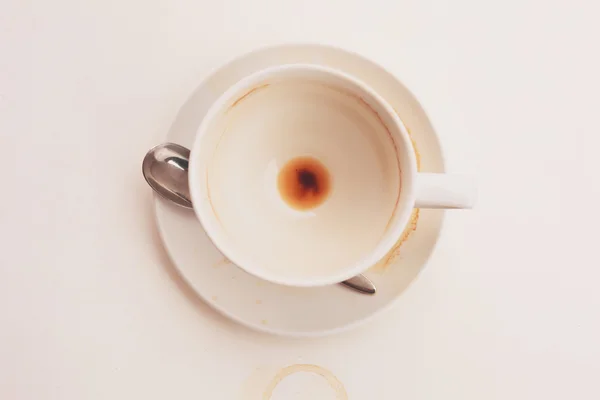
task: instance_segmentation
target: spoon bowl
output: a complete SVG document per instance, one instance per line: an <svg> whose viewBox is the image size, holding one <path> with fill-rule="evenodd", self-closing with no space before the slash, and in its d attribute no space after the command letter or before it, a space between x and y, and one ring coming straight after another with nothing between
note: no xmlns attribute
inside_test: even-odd
<svg viewBox="0 0 600 400"><path fill-rule="evenodd" d="M142 165L143 176L149 185L153 190L164 198L182 207L193 209L190 197L188 178L188 163L190 150L177 144L171 143L164 143L149 150L144 158Z"/></svg>

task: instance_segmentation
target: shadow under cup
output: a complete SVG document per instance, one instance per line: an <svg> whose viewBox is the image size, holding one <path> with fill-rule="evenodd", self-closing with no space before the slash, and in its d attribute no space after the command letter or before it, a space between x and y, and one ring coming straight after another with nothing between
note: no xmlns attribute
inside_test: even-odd
<svg viewBox="0 0 600 400"><path fill-rule="evenodd" d="M410 177L416 173L416 162L407 132L391 107L363 83L339 71L314 65L284 65L270 68L244 78L223 94L211 108L201 124L192 151L190 167L190 188L196 214L216 247L235 264L252 274L272 282L295 286L317 286L336 283L362 272L380 260L398 239L407 223L414 204L414 196Z"/></svg>

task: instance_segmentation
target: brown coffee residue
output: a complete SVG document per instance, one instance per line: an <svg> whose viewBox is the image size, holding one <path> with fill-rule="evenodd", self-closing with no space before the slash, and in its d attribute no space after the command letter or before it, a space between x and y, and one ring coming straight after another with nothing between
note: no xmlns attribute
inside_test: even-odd
<svg viewBox="0 0 600 400"><path fill-rule="evenodd" d="M293 208L300 210L307 210L317 207L325 201L331 189L331 181L329 172L325 166L320 161L313 157L303 156L289 160L279 171L277 184L280 194L285 202Z"/></svg>
<svg viewBox="0 0 600 400"><path fill-rule="evenodd" d="M229 109L231 109L238 105L239 103L248 97L252 94L256 92L269 86L269 84L263 84L253 88L237 99L234 102L230 107Z"/></svg>
<svg viewBox="0 0 600 400"><path fill-rule="evenodd" d="M296 373L303 372L313 373L323 377L335 392L335 400L348 400L348 395L344 386L338 378L333 373L326 369L316 365L306 364L296 364L284 368L279 371L268 385L263 394L263 400L271 400L274 391L284 378Z"/></svg>
<svg viewBox="0 0 600 400"><path fill-rule="evenodd" d="M383 272L390 265L394 262L400 253L400 248L417 228L417 224L419 217L420 210L416 208L412 211L409 223L396 243L383 259L371 268L370 271L375 272ZM415 155L417 166L417 170L421 172L421 155L418 149L416 141L414 139L410 128L406 125L406 129L410 137ZM398 112L395 110L398 115Z"/></svg>

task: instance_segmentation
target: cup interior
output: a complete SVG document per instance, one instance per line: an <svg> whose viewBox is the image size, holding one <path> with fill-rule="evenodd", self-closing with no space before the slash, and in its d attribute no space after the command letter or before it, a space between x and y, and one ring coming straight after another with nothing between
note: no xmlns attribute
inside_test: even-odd
<svg viewBox="0 0 600 400"><path fill-rule="evenodd" d="M267 69L245 78L229 89L211 108L201 125L191 154L190 187L195 211L212 241L228 259L246 271L269 281L294 286L316 286L336 283L364 271L383 257L396 241L407 223L414 201L411 177L416 173L416 164L407 132L393 109L363 83L338 71L314 65L286 65Z"/></svg>

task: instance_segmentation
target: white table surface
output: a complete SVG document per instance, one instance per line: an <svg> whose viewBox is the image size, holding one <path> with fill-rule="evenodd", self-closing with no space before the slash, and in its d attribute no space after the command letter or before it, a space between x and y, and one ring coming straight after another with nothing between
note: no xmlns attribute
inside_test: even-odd
<svg viewBox="0 0 600 400"><path fill-rule="evenodd" d="M352 399L599 399L600 393L600 260L597 239L600 197L600 132L598 120L600 84L599 5L590 1L372 0L368 1L196 0L30 0L3 0L0 5L0 181L2 185L0 204L0 399L261 399L259 387L270 372L295 363L316 364L335 373ZM290 340L252 332L222 318L195 296L176 274L160 244L153 219L152 196L140 174L140 162L147 148L161 141L182 103L208 72L233 57L260 46L290 41L305 41L339 45L370 57L399 76L424 103L442 138L451 172L476 172L480 182L479 202L474 212L448 212L443 235L428 266L392 309L357 330L322 339ZM299 381L278 399L329 399L326 390Z"/></svg>

